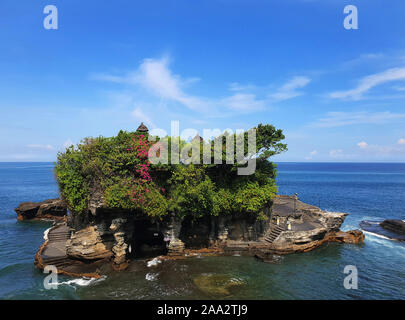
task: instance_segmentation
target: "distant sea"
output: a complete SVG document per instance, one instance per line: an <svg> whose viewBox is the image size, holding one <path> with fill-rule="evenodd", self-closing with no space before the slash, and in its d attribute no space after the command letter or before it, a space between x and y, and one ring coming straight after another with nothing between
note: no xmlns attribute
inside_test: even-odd
<svg viewBox="0 0 405 320"><path fill-rule="evenodd" d="M0 163L0 299L208 299L212 298L229 299L405 299L405 245L367 233L365 245L355 245L330 243L310 252L279 257L274 264L262 263L250 257L200 257L177 261L164 262L155 267L147 267L145 261L136 261L137 267L129 271L111 275L100 281L59 277L60 285L57 290L45 290L43 284L44 274L34 268L33 262L35 253L43 241L43 232L52 224L45 222L17 222L14 208L22 201L38 201L58 197L58 190L54 177L52 163ZM330 211L346 212L350 214L343 225L343 230L357 229L362 220L380 221L389 218L405 220L405 164L396 163L279 163L277 180L280 194L297 194L300 200ZM219 274L238 279L244 285L230 295L214 297L198 289L193 281L197 276ZM355 265L358 270L358 289L346 290L342 284L346 275L342 272L347 265Z"/></svg>

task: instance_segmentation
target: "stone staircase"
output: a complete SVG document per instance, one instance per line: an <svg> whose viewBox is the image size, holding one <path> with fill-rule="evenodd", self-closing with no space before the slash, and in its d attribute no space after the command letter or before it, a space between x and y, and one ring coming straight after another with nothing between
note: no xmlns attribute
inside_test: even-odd
<svg viewBox="0 0 405 320"><path fill-rule="evenodd" d="M278 225L273 226L268 234L265 238L265 241L271 244L272 244L277 237L281 234L281 232L285 231L284 228Z"/></svg>
<svg viewBox="0 0 405 320"><path fill-rule="evenodd" d="M58 268L59 268L70 265L72 264L72 260L67 257L69 256L57 256L59 257L45 258L43 260L43 264L46 265L52 265Z"/></svg>
<svg viewBox="0 0 405 320"><path fill-rule="evenodd" d="M69 238L70 239L71 234L69 230L70 229L60 228L62 230L56 230L52 232L52 230L48 235L48 240L53 242L58 241L62 241L66 242Z"/></svg>
<svg viewBox="0 0 405 320"><path fill-rule="evenodd" d="M66 241L70 239L71 235L70 229L66 225L62 224L50 230L48 234L48 244L43 253L42 261L44 265L52 265L59 268L70 265L73 262L69 258L66 253Z"/></svg>

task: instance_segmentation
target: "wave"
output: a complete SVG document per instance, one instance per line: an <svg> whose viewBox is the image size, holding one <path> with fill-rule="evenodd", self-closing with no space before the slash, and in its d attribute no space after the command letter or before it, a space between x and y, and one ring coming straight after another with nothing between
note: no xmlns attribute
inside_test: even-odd
<svg viewBox="0 0 405 320"><path fill-rule="evenodd" d="M156 258L153 259L147 262L147 267L149 267L156 266L162 262L161 260L156 257Z"/></svg>
<svg viewBox="0 0 405 320"><path fill-rule="evenodd" d="M374 236L380 238L387 240L391 240L394 241L394 239L392 239L386 236L376 233L368 231L363 230L362 229L363 233Z"/></svg>
<svg viewBox="0 0 405 320"><path fill-rule="evenodd" d="M43 237L45 241L48 240L48 235L49 231L53 228L51 227L47 229L44 231Z"/></svg>
<svg viewBox="0 0 405 320"><path fill-rule="evenodd" d="M159 274L160 273L147 273L145 277L145 279L149 281L153 281L157 280L157 278Z"/></svg>
<svg viewBox="0 0 405 320"><path fill-rule="evenodd" d="M74 279L71 280L58 283L58 285L67 285L71 286L75 288L78 286L83 287L87 286L103 281L108 277L105 276L100 277L102 278L88 278L86 277Z"/></svg>
<svg viewBox="0 0 405 320"><path fill-rule="evenodd" d="M396 253L402 255L400 256L405 256L405 248L400 241L386 237L382 235L367 231L362 230L366 235L367 240L368 242L372 242L385 247L395 250Z"/></svg>

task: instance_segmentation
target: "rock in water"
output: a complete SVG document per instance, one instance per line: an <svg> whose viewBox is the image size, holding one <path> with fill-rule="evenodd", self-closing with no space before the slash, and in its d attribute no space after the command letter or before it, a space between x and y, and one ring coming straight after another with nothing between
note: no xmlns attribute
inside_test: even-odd
<svg viewBox="0 0 405 320"><path fill-rule="evenodd" d="M14 209L18 216L18 221L29 220L63 220L67 213L67 206L62 200L58 199L50 199L40 202L25 202L21 203L18 207Z"/></svg>
<svg viewBox="0 0 405 320"><path fill-rule="evenodd" d="M222 274L204 274L193 279L194 284L202 291L209 295L214 296L229 296L233 290L239 288L246 283L241 279Z"/></svg>
<svg viewBox="0 0 405 320"><path fill-rule="evenodd" d="M378 235L390 240L401 241L405 241L405 233L401 234L398 226L400 226L402 221L400 220L385 220L384 222L368 221L363 221L360 223L360 227L367 232L372 233L370 234ZM390 221L396 221L393 223Z"/></svg>
<svg viewBox="0 0 405 320"><path fill-rule="evenodd" d="M405 235L405 222L401 220L396 220L388 219L384 221L379 225L383 228L401 235Z"/></svg>

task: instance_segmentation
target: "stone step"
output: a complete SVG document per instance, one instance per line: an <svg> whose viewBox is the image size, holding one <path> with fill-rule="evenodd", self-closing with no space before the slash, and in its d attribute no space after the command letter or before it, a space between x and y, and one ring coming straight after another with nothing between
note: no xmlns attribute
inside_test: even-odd
<svg viewBox="0 0 405 320"><path fill-rule="evenodd" d="M269 234L265 237L265 241L271 244L271 243L275 242L274 241L284 230L283 228L279 226L276 226L270 230Z"/></svg>
<svg viewBox="0 0 405 320"><path fill-rule="evenodd" d="M71 263L73 262L69 259L63 259L59 260L43 261L44 266L45 265L51 265L56 267L60 267L73 264Z"/></svg>
<svg viewBox="0 0 405 320"><path fill-rule="evenodd" d="M67 260L63 261L48 263L43 263L46 265L52 265L58 268L60 268L66 266L71 265L71 261L70 260Z"/></svg>
<svg viewBox="0 0 405 320"><path fill-rule="evenodd" d="M48 235L48 238L70 238L70 235Z"/></svg>
<svg viewBox="0 0 405 320"><path fill-rule="evenodd" d="M58 261L67 259L69 257L66 255L62 256L60 256L47 258L43 258L43 262L45 262Z"/></svg>

